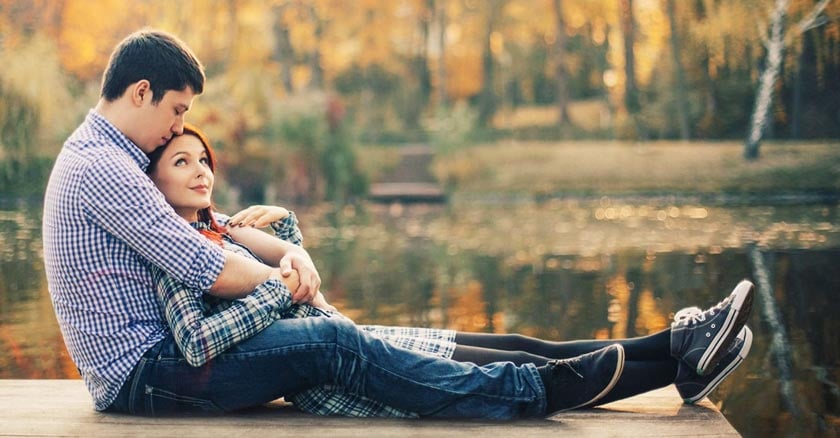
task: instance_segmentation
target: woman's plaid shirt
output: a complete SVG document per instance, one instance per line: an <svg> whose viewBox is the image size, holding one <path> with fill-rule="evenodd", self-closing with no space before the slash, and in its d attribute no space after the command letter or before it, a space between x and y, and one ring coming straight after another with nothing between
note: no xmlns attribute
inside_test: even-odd
<svg viewBox="0 0 840 438"><path fill-rule="evenodd" d="M305 317L328 314L332 317L345 317L307 305L291 305L291 294L282 282L271 280L260 285L248 296L235 300L223 300L191 290L156 267L151 266L160 302L175 339L186 360L193 366L200 366L239 342L245 340L264 329L276 319ZM399 410L370 399L350 393L342 386L326 385L286 397L296 406L306 412L322 415L335 415L369 417L417 417L414 413ZM455 332L451 330L403 327L360 326L361 329L403 348L447 358L453 354ZM291 213L288 217L272 224L276 237L302 246L302 237L295 214ZM224 241L225 249L259 260L250 250L227 237ZM223 225L229 217L218 214L217 218ZM197 223L192 225L198 229L207 228L207 224Z"/></svg>

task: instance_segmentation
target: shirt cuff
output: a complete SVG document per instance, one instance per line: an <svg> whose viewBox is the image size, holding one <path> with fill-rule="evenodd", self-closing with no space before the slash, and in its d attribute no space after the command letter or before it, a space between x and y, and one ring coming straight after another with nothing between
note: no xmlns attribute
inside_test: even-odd
<svg viewBox="0 0 840 438"><path fill-rule="evenodd" d="M262 306L269 306L271 312L275 315L288 309L291 305L291 293L280 280L274 279L269 279L257 286L249 296Z"/></svg>
<svg viewBox="0 0 840 438"><path fill-rule="evenodd" d="M201 291L205 292L209 290L218 278L225 264L225 256L221 247L214 244L208 244L195 258L189 269L189 274L186 283Z"/></svg>

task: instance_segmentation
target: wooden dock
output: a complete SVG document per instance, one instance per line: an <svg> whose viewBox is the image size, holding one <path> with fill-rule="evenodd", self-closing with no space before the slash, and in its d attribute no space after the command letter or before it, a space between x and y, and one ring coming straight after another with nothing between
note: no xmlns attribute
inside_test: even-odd
<svg viewBox="0 0 840 438"><path fill-rule="evenodd" d="M548 420L540 419L502 422L469 420L407 420L319 417L302 413L290 406L279 403L260 408L217 417L196 416L157 418L136 417L125 415L99 413L93 410L90 397L81 380L0 380L0 436L156 436L198 437L215 436L237 437L274 435L281 436L382 437L496 436L503 437L559 436L590 437L621 436L739 436L708 398L693 406L682 404L673 386L594 409L561 413Z"/></svg>

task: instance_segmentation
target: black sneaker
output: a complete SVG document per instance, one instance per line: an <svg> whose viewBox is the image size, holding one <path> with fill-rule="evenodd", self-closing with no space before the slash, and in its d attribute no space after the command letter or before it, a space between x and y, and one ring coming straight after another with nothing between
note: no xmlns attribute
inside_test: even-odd
<svg viewBox="0 0 840 438"><path fill-rule="evenodd" d="M710 393L743 362L750 350L753 338L751 330L744 326L717 366L707 376L698 376L694 370L682 362L679 362L675 383L677 389L685 403L692 404L704 398Z"/></svg>
<svg viewBox="0 0 840 438"><path fill-rule="evenodd" d="M614 344L590 353L568 359L550 361L546 366L540 368L540 374L543 378L547 400L547 416L592 404L607 394L616 384L623 370L624 362L624 348L618 344Z"/></svg>
<svg viewBox="0 0 840 438"><path fill-rule="evenodd" d="M671 355L687 364L699 375L704 375L712 371L729 348L735 338L747 321L750 312L754 294L753 284L747 280L743 280L737 285L729 296L715 306L701 312L691 314L672 324L671 331Z"/></svg>

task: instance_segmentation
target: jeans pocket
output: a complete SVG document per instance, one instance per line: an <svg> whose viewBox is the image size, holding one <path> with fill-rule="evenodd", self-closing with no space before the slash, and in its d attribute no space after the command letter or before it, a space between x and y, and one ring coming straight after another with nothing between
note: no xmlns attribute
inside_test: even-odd
<svg viewBox="0 0 840 438"><path fill-rule="evenodd" d="M173 392L145 385L145 394L146 410L149 415L153 416L188 413L195 414L218 414L224 411L213 402L209 400L177 394Z"/></svg>

